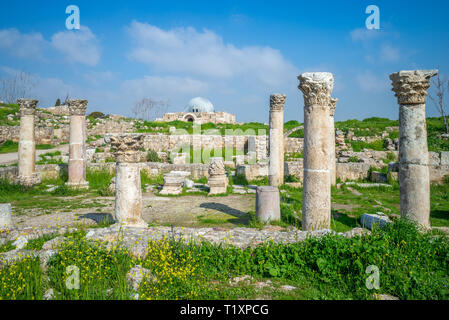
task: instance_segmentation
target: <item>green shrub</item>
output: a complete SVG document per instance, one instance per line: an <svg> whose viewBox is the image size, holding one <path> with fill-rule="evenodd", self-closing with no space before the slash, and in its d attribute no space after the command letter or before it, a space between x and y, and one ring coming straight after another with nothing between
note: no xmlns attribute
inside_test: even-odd
<svg viewBox="0 0 449 320"><path fill-rule="evenodd" d="M151 149L149 151L148 149L147 157L147 161L150 162L162 162L157 153L157 152Z"/></svg>

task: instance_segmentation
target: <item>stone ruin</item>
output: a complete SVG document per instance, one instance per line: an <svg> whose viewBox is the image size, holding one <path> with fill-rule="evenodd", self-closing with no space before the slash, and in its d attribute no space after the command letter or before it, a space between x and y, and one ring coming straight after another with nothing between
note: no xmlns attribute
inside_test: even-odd
<svg viewBox="0 0 449 320"><path fill-rule="evenodd" d="M304 161L298 171L302 173L303 189L302 230L328 229L330 225L330 190L343 165L344 151L334 149L334 141L342 142L341 134L334 135L334 112L337 100L331 97L334 80L332 73L322 72L304 73L299 76L299 87L304 97ZM399 141L391 141L390 149L399 146L399 161L396 168L400 185L400 208L402 217L413 220L424 226L429 228L430 202L430 184L432 173L432 165L449 166L449 157L447 151L436 156L428 152L427 143L425 108L427 90L430 85L430 78L437 74L438 70L413 70L394 73L390 77L399 106ZM140 182L141 150L144 146L145 136L141 134L121 133L106 138L114 149L116 177L115 184L115 207L114 216L117 221L129 226L146 226L142 218L142 195ZM258 219L262 222L279 220L279 192L277 188L282 183L285 172L291 170L289 162L282 161L284 150L283 144L285 140L282 134L284 95L275 94L270 97L270 109L269 162L264 165L258 162L259 170L265 170L270 182L270 187L256 188L256 211ZM40 183L40 179L35 167L35 112L37 100L19 99L20 112L19 161L15 176L18 183L29 186ZM85 112L88 100L69 100L70 122L69 187L88 187L85 179L86 165L86 129ZM210 194L226 193L228 182L222 158L213 158L207 170ZM191 172L182 173L172 170L164 176L164 186L160 194L180 194L185 179ZM1 216L3 226L8 224L7 207L2 207ZM363 161L350 166L371 166ZM335 153L340 155L337 163ZM249 170L247 165L241 165Z"/></svg>

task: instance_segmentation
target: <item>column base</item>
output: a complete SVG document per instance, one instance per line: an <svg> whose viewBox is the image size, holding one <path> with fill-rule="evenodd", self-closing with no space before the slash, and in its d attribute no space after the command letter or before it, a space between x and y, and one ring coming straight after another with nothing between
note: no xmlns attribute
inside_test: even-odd
<svg viewBox="0 0 449 320"><path fill-rule="evenodd" d="M16 179L16 183L22 185L29 187L40 184L41 183L41 179L38 173L34 173L33 175L29 176L18 176Z"/></svg>
<svg viewBox="0 0 449 320"><path fill-rule="evenodd" d="M209 177L208 182L210 190L209 191L209 195L220 194L226 193L227 191L228 179L226 175L217 175L219 176L215 176Z"/></svg>
<svg viewBox="0 0 449 320"><path fill-rule="evenodd" d="M67 181L66 186L70 188L83 189L88 189L89 187L89 183L86 181L82 182L68 182Z"/></svg>
<svg viewBox="0 0 449 320"><path fill-rule="evenodd" d="M137 220L139 221L118 221L118 223L125 227L143 228L144 228L148 227L148 223L147 223L142 219Z"/></svg>

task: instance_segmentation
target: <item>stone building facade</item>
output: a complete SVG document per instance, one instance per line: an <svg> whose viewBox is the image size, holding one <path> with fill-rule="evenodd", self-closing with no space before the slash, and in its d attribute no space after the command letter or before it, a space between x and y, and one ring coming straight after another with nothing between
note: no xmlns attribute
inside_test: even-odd
<svg viewBox="0 0 449 320"><path fill-rule="evenodd" d="M174 113L168 113L164 114L162 118L156 119L156 121L160 121L167 122L179 120L179 121L194 122L200 124L206 123L225 124L231 124L235 123L235 115L225 112L178 112Z"/></svg>

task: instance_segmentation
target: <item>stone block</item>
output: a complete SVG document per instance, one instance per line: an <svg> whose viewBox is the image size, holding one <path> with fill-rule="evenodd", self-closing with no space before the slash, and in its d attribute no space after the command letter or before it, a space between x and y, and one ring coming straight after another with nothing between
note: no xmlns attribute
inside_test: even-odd
<svg viewBox="0 0 449 320"><path fill-rule="evenodd" d="M391 221L387 216L380 212L376 214L362 214L360 221L361 225L369 229L372 229L376 224L376 227L380 227L381 228L390 223L391 223Z"/></svg>
<svg viewBox="0 0 449 320"><path fill-rule="evenodd" d="M11 204L9 203L3 203L1 204L0 205L0 230L5 230L12 229L13 225L11 213Z"/></svg>

